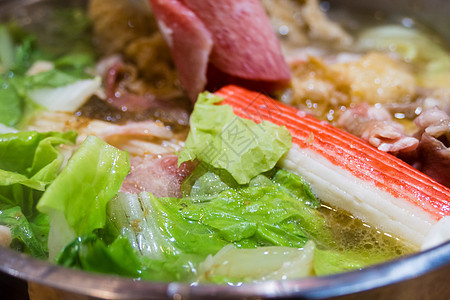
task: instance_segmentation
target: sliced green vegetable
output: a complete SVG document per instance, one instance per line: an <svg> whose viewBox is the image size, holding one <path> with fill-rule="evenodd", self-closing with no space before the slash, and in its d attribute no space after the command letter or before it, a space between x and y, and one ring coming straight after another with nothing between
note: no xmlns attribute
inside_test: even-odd
<svg viewBox="0 0 450 300"><path fill-rule="evenodd" d="M40 88L29 90L26 95L35 103L50 111L60 111L73 113L83 105L101 86L101 77L97 77L93 79L78 80L73 83L62 86L51 88Z"/></svg>
<svg viewBox="0 0 450 300"><path fill-rule="evenodd" d="M62 144L72 144L75 142L76 132L57 133L57 132L38 133L39 132L24 132L0 134L0 210L11 208L19 205L26 217L32 217L36 212L35 206L43 191L48 184L56 178L63 162L64 158L59 152L58 146Z"/></svg>
<svg viewBox="0 0 450 300"><path fill-rule="evenodd" d="M119 236L125 236L141 258L142 270L152 270L152 278L156 280L170 280L193 281L197 276L199 263L209 255L214 255L225 246L232 244L240 248L254 248L260 246L278 246L302 248L309 239L327 239L331 235L324 218L309 204L314 202L311 193L293 193L290 189L296 184L304 184L297 175L289 176L283 175L285 171L278 170L257 176L245 185L239 185L230 174L224 170L201 164L184 184L185 198L157 198L146 192L136 195L120 193L108 203L108 223L102 231L105 242ZM302 186L301 191L310 189Z"/></svg>
<svg viewBox="0 0 450 300"><path fill-rule="evenodd" d="M86 69L92 66L94 66L95 62L93 54L84 52L80 53L75 52L61 57L53 62L56 69L63 71L70 75L74 76L81 79L86 78L91 78L86 73Z"/></svg>
<svg viewBox="0 0 450 300"><path fill-rule="evenodd" d="M58 18L59 25L53 24L59 31L43 34L39 31L34 34L27 32L15 23L10 23L0 26L0 123L7 126L20 128L25 125L30 115L37 109L47 109L72 112L81 106L93 93L99 86L99 79L94 79L92 75L87 73L87 69L94 65L95 54L89 42L82 34L87 33L88 24L84 14L80 12L60 12L68 18L76 19L81 22L76 26L80 32L71 31L71 35L58 37L68 41L63 45L64 51L55 45L51 45L47 40L52 35L51 41L64 26L64 30L73 27L73 23L69 23L69 19ZM50 70L31 75L27 74L30 68L37 61L50 61L54 67ZM71 25L62 26L66 23Z"/></svg>
<svg viewBox="0 0 450 300"><path fill-rule="evenodd" d="M108 207L108 214L110 219L121 234L125 235L130 241L140 241L140 244L134 244L144 256L152 259L161 260L171 256L176 256L182 253L200 254L205 256L212 252L216 252L226 244L221 238L215 235L213 230L197 222L186 219L180 211L184 207L189 203L182 199L172 198L157 198L150 194L145 192L138 195L124 194L120 193L117 197L112 200ZM136 230L136 226L139 226L139 230Z"/></svg>
<svg viewBox="0 0 450 300"><path fill-rule="evenodd" d="M2 71L8 70L14 65L15 57L15 51L14 44L7 28L5 25L0 25L0 73L2 73Z"/></svg>
<svg viewBox="0 0 450 300"><path fill-rule="evenodd" d="M393 51L407 61L421 63L427 63L436 60L446 59L448 55L443 47L422 32L417 29L404 27L399 25L384 25L382 26L378 26L362 31L358 39L358 45L365 49L372 49Z"/></svg>
<svg viewBox="0 0 450 300"><path fill-rule="evenodd" d="M59 264L68 267L95 272L118 275L132 277L136 278L141 277L141 264L136 254L127 239L120 236L111 244L107 245L94 234L90 234L78 238L67 245L55 261Z"/></svg>
<svg viewBox="0 0 450 300"><path fill-rule="evenodd" d="M17 124L20 120L22 116L23 106L23 101L22 99L14 88L10 86L9 80L4 79L0 75L0 123L4 124L8 126L13 126Z"/></svg>
<svg viewBox="0 0 450 300"><path fill-rule="evenodd" d="M44 259L47 257L47 239L49 227L48 219L45 215L39 214L33 219L27 219L19 206L16 206L11 208L3 210L0 210L0 224L9 227L11 231L12 243L10 247L21 252L27 253L34 257Z"/></svg>
<svg viewBox="0 0 450 300"><path fill-rule="evenodd" d="M181 199L171 198L157 198L150 194L145 192L138 195L118 193L120 194L108 203L108 215L111 224L106 227L104 231L109 231L113 234L119 234L127 238L136 252L140 254L143 268L152 270L150 279L170 281L177 280L187 281L194 280L196 272L195 266L199 263L208 255L218 251L228 243L216 235L213 230L202 224L185 219L179 211L185 204Z"/></svg>
<svg viewBox="0 0 450 300"><path fill-rule="evenodd" d="M306 244L304 248L280 247L260 247L252 249L240 249L236 248L231 245L226 246L213 256L209 256L205 261L200 264L198 280L201 282L212 282L220 284L238 284L244 282L256 282L266 280L279 280L296 279L312 275L313 271L312 266L312 262L314 254L314 243L310 241Z"/></svg>
<svg viewBox="0 0 450 300"><path fill-rule="evenodd" d="M16 82L16 88L21 91L25 94L30 90L41 88L50 87L58 87L67 85L76 82L78 78L56 69L52 69L47 71L38 73L34 75L26 76L20 81Z"/></svg>
<svg viewBox="0 0 450 300"><path fill-rule="evenodd" d="M43 133L32 131L30 132L24 132L0 134L0 169L21 174L31 178L36 176L40 179L50 181L55 179L59 166L54 160L63 159L56 147L61 144L74 144L77 135L76 132L70 131L64 133L56 132L51 132Z"/></svg>
<svg viewBox="0 0 450 300"><path fill-rule="evenodd" d="M37 212L35 206L46 187L58 174L63 162L63 157L58 150L58 146L62 144L74 144L76 136L75 132L60 133L52 132L45 133L31 132L0 134L0 225L8 226L11 230L13 241L12 248L28 253L35 257L46 258L48 249L47 240L49 229L49 221L48 216Z"/></svg>
<svg viewBox="0 0 450 300"><path fill-rule="evenodd" d="M48 188L38 203L37 208L41 211L50 215L53 210L63 212L68 223L79 236L91 233L94 229L101 228L105 225L106 217L106 206L109 200L118 192L123 180L129 171L129 165L128 154L109 145L97 137L89 136L80 147L73 155L61 173L52 183Z"/></svg>
<svg viewBox="0 0 450 300"><path fill-rule="evenodd" d="M292 138L286 128L275 125L269 122L258 124L250 120L237 117L230 106L214 105L222 99L210 93L204 93L199 95L193 112L190 118L190 131L184 147L179 156L179 164L185 161L198 159L215 167L227 170L239 184L246 184L254 177L273 168L280 158L290 149Z"/></svg>
<svg viewBox="0 0 450 300"><path fill-rule="evenodd" d="M5 66L3 72L11 72L10 75L24 75L31 66L34 61L40 59L43 55L36 45L36 37L33 35L24 31L17 23L11 22L12 23L7 23L2 26L4 35L3 42L7 42L1 44L3 53L9 59Z"/></svg>
<svg viewBox="0 0 450 300"><path fill-rule="evenodd" d="M281 169L276 172L274 176L273 181L290 193L295 197L301 199L305 199L304 203L308 205L312 208L320 208L320 203L314 195L311 190L308 183L304 179L297 175L293 173Z"/></svg>
<svg viewBox="0 0 450 300"><path fill-rule="evenodd" d="M245 185L239 185L226 170L216 169L202 162L185 181L182 186L183 196L191 199L195 202L201 202L191 208L199 210L194 214L201 216L208 225L220 229L221 233L228 237L228 242L240 240L244 237L230 237L237 234L252 235L251 232L258 234L260 239L266 239L270 245L288 246L302 246L306 240L306 237L318 239L327 244L331 238L327 229L323 217L319 215L315 209L319 206L319 202L312 193L308 184L298 175L282 170L276 169L263 175L258 175ZM239 234L233 231L236 224L235 219L241 219ZM268 224L258 221L262 219L266 220ZM215 216L208 216L210 210ZM203 211L203 206L209 208Z"/></svg>

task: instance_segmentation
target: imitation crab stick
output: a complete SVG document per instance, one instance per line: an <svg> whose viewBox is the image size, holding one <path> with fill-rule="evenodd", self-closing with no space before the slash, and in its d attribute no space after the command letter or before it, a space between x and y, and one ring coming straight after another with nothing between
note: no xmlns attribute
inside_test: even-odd
<svg viewBox="0 0 450 300"><path fill-rule="evenodd" d="M309 182L314 193L324 202L346 211L389 234L393 234L419 247L433 225L442 218L450 215L450 190L394 156L383 152L369 145L364 141L352 135L314 118L301 111L278 102L262 94L244 89L237 86L225 86L214 94L225 98L221 103L232 106L236 115L252 120L258 123L266 121L285 126L292 135L293 147L279 163L281 167L301 175Z"/></svg>

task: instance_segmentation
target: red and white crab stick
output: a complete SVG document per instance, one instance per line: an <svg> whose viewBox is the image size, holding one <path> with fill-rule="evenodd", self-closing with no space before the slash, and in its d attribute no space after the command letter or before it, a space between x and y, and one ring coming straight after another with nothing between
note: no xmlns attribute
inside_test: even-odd
<svg viewBox="0 0 450 300"><path fill-rule="evenodd" d="M394 156L381 151L369 145L364 141L352 135L314 118L301 111L278 102L262 94L231 85L224 87L215 93L225 99L221 103L230 105L238 116L252 120L258 123L266 121L285 126L293 136L293 146L280 163L280 167L295 172L307 180L316 196L324 202L347 211L366 222L388 233L420 246L434 224L443 217L450 215L450 190Z"/></svg>

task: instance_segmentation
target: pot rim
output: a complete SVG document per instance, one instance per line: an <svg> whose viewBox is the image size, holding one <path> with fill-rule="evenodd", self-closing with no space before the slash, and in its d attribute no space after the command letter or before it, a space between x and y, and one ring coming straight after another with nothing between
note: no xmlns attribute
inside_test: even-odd
<svg viewBox="0 0 450 300"><path fill-rule="evenodd" d="M198 298L215 296L220 298L275 297L300 297L314 299L321 299L352 294L382 287L415 278L437 269L450 266L450 241L442 245L388 262L368 267L361 270L351 271L344 273L318 277L311 277L293 280L277 281L269 281L232 286L228 285L195 285L177 282L167 283L147 281L75 270L42 261L6 248L0 248L0 270L8 274L18 278L64 291L106 299L134 299L173 298L178 295L184 298Z"/></svg>

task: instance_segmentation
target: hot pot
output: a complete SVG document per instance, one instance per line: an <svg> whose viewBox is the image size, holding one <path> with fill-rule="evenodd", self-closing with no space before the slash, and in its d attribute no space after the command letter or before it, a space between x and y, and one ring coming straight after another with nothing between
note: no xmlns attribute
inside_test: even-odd
<svg viewBox="0 0 450 300"><path fill-rule="evenodd" d="M30 289L30 294L39 299L82 299L248 299L290 298L307 299L450 299L450 286L447 281L450 276L450 241L437 247L393 261L364 269L336 275L285 281L272 281L255 284L245 284L240 286L208 285L194 286L182 283L164 283L140 281L112 276L93 274L61 267L0 247L0 270L5 284L17 285L24 289L26 281ZM450 17L450 6L447 0L399 0L395 1L381 0L376 1L334 0L327 3L333 9L341 7L366 13L386 14L413 17L427 25L450 42ZM63 2L46 0L0 0L0 19L15 18L27 22L26 18L30 15L34 18L44 18L51 5L84 5L86 1L72 0ZM4 297L9 295L7 290L0 292Z"/></svg>

